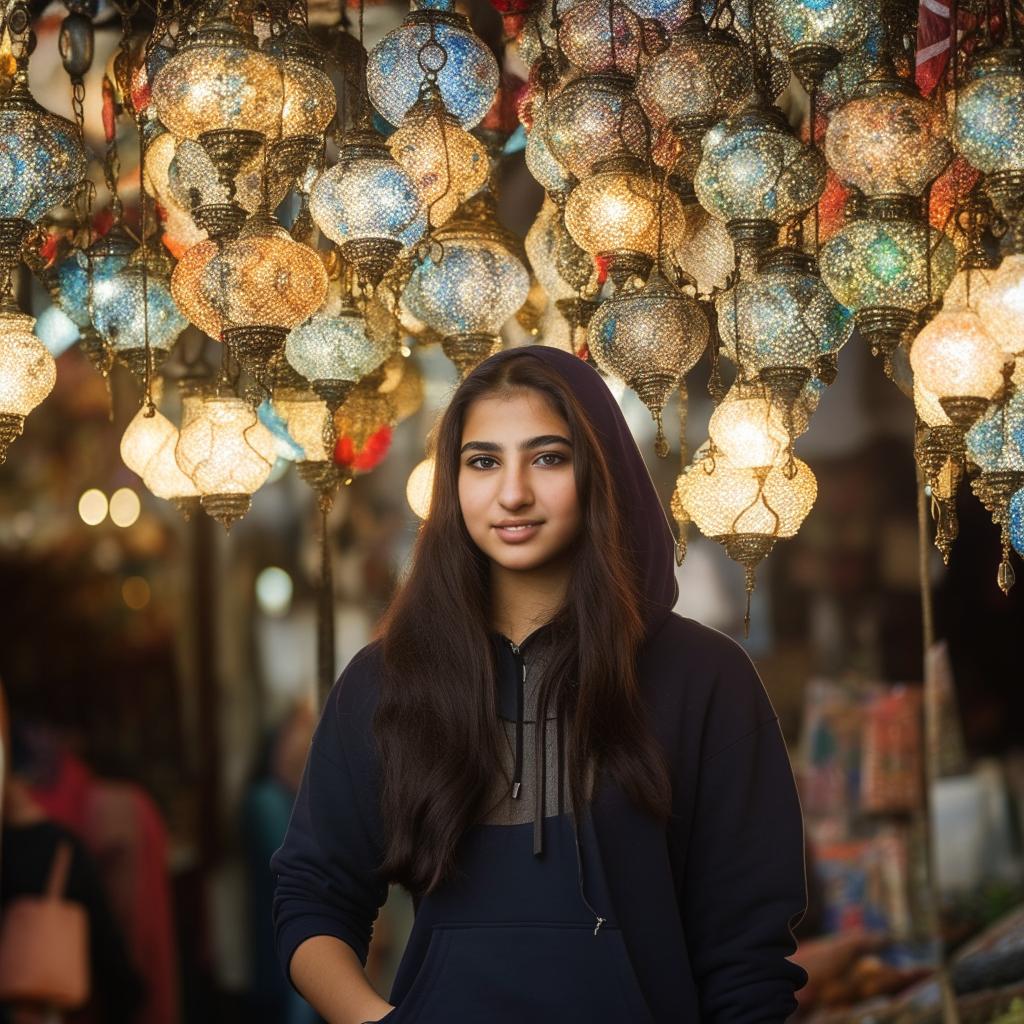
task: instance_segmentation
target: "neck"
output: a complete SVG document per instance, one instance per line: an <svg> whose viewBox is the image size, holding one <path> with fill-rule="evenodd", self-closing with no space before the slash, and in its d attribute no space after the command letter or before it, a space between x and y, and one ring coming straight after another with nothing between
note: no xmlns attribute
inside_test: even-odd
<svg viewBox="0 0 1024 1024"><path fill-rule="evenodd" d="M517 644L521 642L532 632L552 619L564 603L570 576L569 562L556 562L528 572L509 570L491 562L491 615L493 628Z"/></svg>

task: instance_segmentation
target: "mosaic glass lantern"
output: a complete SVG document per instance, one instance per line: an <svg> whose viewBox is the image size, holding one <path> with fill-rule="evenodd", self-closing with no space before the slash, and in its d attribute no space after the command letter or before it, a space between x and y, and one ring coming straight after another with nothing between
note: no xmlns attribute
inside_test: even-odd
<svg viewBox="0 0 1024 1024"><path fill-rule="evenodd" d="M971 481L972 490L992 516L995 524L1001 527L1002 559L997 572L997 584L1006 594L1015 583L1015 574L1009 559L1010 542L1009 529L1009 502L1024 485L1024 390L1017 382L1009 384L1003 401L993 403L985 414L971 427L966 436L966 450L970 459L982 472Z"/></svg>
<svg viewBox="0 0 1024 1024"><path fill-rule="evenodd" d="M849 222L823 247L821 257L822 277L838 301L854 311L857 325L876 355L881 353L890 369L892 353L919 312L950 284L956 269L955 249L948 237L925 223L916 202L876 199L870 203L867 216ZM928 251L931 250L931 295L929 291Z"/></svg>
<svg viewBox="0 0 1024 1024"><path fill-rule="evenodd" d="M749 237L759 246L774 239L778 227L813 206L825 188L825 159L816 148L805 145L795 137L779 108L752 106L716 125L703 136L701 160L694 178L694 188L701 205L720 220L724 221L737 244Z"/></svg>
<svg viewBox="0 0 1024 1024"><path fill-rule="evenodd" d="M1024 194L1024 52L1017 48L999 48L982 52L975 56L968 69L965 83L958 89L952 113L953 139L957 148L971 164L986 175L986 189L998 210L1011 221L1020 213Z"/></svg>
<svg viewBox="0 0 1024 1024"><path fill-rule="evenodd" d="M813 257L794 248L781 247L769 251L762 260L757 273L737 283L734 290L720 294L716 300L720 334L726 354L740 365L744 378L761 380L790 408L810 379L820 373L823 360L834 357L849 338L853 328L853 317L850 311L836 301L822 280Z"/></svg>
<svg viewBox="0 0 1024 1024"><path fill-rule="evenodd" d="M602 303L592 318L588 330L588 347L600 369L622 380L638 394L657 424L656 452L663 457L669 453L660 417L669 396L699 359L707 344L709 333L707 318L696 301L666 280L656 269L642 288L620 290Z"/></svg>
<svg viewBox="0 0 1024 1024"><path fill-rule="evenodd" d="M986 273L982 281L975 285L976 307L979 315L991 334L1006 355L1016 357L1024 355L1024 254L1010 252L1002 261L995 271Z"/></svg>
<svg viewBox="0 0 1024 1024"><path fill-rule="evenodd" d="M120 443L120 455L125 465L140 477L142 477L147 464L169 437L177 435L177 429L172 422L155 408L151 410L151 415L147 415L147 409L144 405L137 412L126 428Z"/></svg>
<svg viewBox="0 0 1024 1024"><path fill-rule="evenodd" d="M400 127L407 112L416 102L425 73L434 75L446 108L466 130L479 123L491 107L499 84L499 70L492 52L472 31L468 19L451 11L411 10L400 27L388 33L369 53L366 75L369 97L375 109L391 124Z"/></svg>
<svg viewBox="0 0 1024 1024"><path fill-rule="evenodd" d="M1012 496L1008 505L1008 531L1011 544L1018 555L1024 558L1024 489L1020 489Z"/></svg>
<svg viewBox="0 0 1024 1024"><path fill-rule="evenodd" d="M58 263L53 273L53 285L55 301L66 315L82 330L91 327L90 303L91 299L90 270L93 289L102 281L116 274L126 267L137 245L121 226L115 225L108 233L95 240L86 253L78 249Z"/></svg>
<svg viewBox="0 0 1024 1024"><path fill-rule="evenodd" d="M525 151L525 159L528 170L549 195L565 198L576 183L576 179L566 171L553 155L547 140L547 122L549 114L548 107L544 107L536 116L532 127L527 136Z"/></svg>
<svg viewBox="0 0 1024 1024"><path fill-rule="evenodd" d="M732 241L722 221L698 207L688 221L688 230L673 249L673 257L678 266L695 280L699 295L710 295L716 290L724 289L735 268L735 253Z"/></svg>
<svg viewBox="0 0 1024 1024"><path fill-rule="evenodd" d="M56 381L56 364L50 352L32 332L35 321L8 302L0 308L0 464L4 461L10 444L21 435L26 417L49 395Z"/></svg>
<svg viewBox="0 0 1024 1024"><path fill-rule="evenodd" d="M156 250L145 252L140 248L135 251L121 270L93 282L93 324L119 360L141 379L145 377L147 370L147 340L149 347L150 369L159 366L189 322L177 307L170 290L170 262Z"/></svg>
<svg viewBox="0 0 1024 1024"><path fill-rule="evenodd" d="M173 236L173 253L177 256L190 246L204 239L207 234L193 221L190 205L181 202L171 187L169 179L171 163L174 159L177 141L171 132L163 131L148 142L145 155L144 180L147 192L157 200L164 229L164 245L168 244L168 234Z"/></svg>
<svg viewBox="0 0 1024 1024"><path fill-rule="evenodd" d="M890 71L882 70L872 74L858 86L850 100L831 117L826 134L825 149L828 162L841 179L854 185L868 197L895 193L919 195L950 161L953 150L948 140L944 111L937 105L923 98L910 80L896 78Z"/></svg>
<svg viewBox="0 0 1024 1024"><path fill-rule="evenodd" d="M388 142L392 156L408 175L422 198L431 225L439 226L450 218L458 206L486 184L490 168L486 151L481 143L464 129L444 107L440 92L435 86L426 86L398 129L389 137Z"/></svg>
<svg viewBox="0 0 1024 1024"><path fill-rule="evenodd" d="M176 459L175 452L180 434L176 427L172 431L145 465L142 475L143 483L154 496L163 500L170 501L187 520L200 501L200 494L192 480L183 472Z"/></svg>
<svg viewBox="0 0 1024 1024"><path fill-rule="evenodd" d="M183 470L190 466L189 474L200 494L202 507L227 529L248 512L252 495L265 481L272 467L275 443L271 434L257 419L256 413L249 403L228 392L217 392L203 398L197 416L181 428L175 452L179 464Z"/></svg>
<svg viewBox="0 0 1024 1024"><path fill-rule="evenodd" d="M666 122L684 141L684 146L699 148L700 138L717 121L738 112L753 89L752 67L736 36L716 30L709 31L702 17L694 13L671 36L668 47L647 61L637 77L636 90L641 103L651 120Z"/></svg>
<svg viewBox="0 0 1024 1024"><path fill-rule="evenodd" d="M493 350L502 325L523 305L529 290L529 275L519 254L519 242L498 224L492 198L482 194L476 197L445 225L432 235L436 244L422 261L414 264L401 301L414 316L441 335L444 351L464 375Z"/></svg>
<svg viewBox="0 0 1024 1024"><path fill-rule="evenodd" d="M977 313L965 305L949 301L948 297L942 309L927 323L914 340L910 355L915 384L934 396L953 424L964 431L984 412L1003 384L1004 353Z"/></svg>
<svg viewBox="0 0 1024 1024"><path fill-rule="evenodd" d="M670 189L661 189L642 161L620 154L604 160L571 192L565 206L565 225L573 239L582 249L606 262L609 274L620 288L633 275L646 277L658 253L659 242L670 247L685 233L686 217L682 204Z"/></svg>
<svg viewBox="0 0 1024 1024"><path fill-rule="evenodd" d="M223 220L214 223L212 210L203 226L215 233L229 233L243 219L233 205L235 177L242 166L270 139L277 137L283 102L281 65L277 59L259 51L256 37L225 18L217 17L202 25L162 67L153 80L152 97L160 121L177 137L198 140L212 160L230 201L222 207Z"/></svg>
<svg viewBox="0 0 1024 1024"><path fill-rule="evenodd" d="M301 449L301 456L297 461L297 471L317 496L320 510L326 514L331 507L342 476L333 459L335 440L333 414L326 403L313 392L289 387L275 387L273 405L286 424L289 435Z"/></svg>
<svg viewBox="0 0 1024 1024"><path fill-rule="evenodd" d="M620 3L610 3L606 0L581 0L559 11L561 22L558 32L558 41L565 58L583 74L617 73L627 75L636 75L643 45L641 21L630 8Z"/></svg>
<svg viewBox="0 0 1024 1024"><path fill-rule="evenodd" d="M338 244L345 259L354 265L365 279L375 285L380 281L403 247L415 244L427 228L422 198L413 180L391 155L386 145L377 133L366 129L348 134L337 163L317 179L310 192L310 214L323 233Z"/></svg>
<svg viewBox="0 0 1024 1024"><path fill-rule="evenodd" d="M279 127L269 157L271 167L270 174L292 182L317 158L323 146L323 135L335 114L337 101L333 82L323 69L324 56L301 24L291 23L278 35L272 35L266 42L264 51L278 60L282 82L282 103Z"/></svg>
<svg viewBox="0 0 1024 1024"><path fill-rule="evenodd" d="M28 90L26 69L18 68L9 91L0 100L0 278L5 278L19 262L21 247L31 227L51 208L68 202L86 174L86 156L77 127L70 121L46 110L35 101Z"/></svg>
<svg viewBox="0 0 1024 1024"><path fill-rule="evenodd" d="M790 437L779 409L763 386L739 383L732 387L712 413L709 424L709 436L716 452L720 453L730 465L738 469L754 469L769 468L777 463L790 442Z"/></svg>
<svg viewBox="0 0 1024 1024"><path fill-rule="evenodd" d="M334 412L359 381L377 368L391 352L392 347L368 336L366 323L359 311L349 303L343 303L340 309L328 315L318 314L292 330L286 340L285 355L291 366L312 385L315 391Z"/></svg>
<svg viewBox="0 0 1024 1024"><path fill-rule="evenodd" d="M634 157L645 153L647 135L642 112L633 94L631 80L623 76L609 75L580 76L569 83L545 106L544 130L550 154L567 173L580 180L585 179L596 164L625 150Z"/></svg>
<svg viewBox="0 0 1024 1024"><path fill-rule="evenodd" d="M677 485L682 509L704 535L722 544L730 558L742 565L745 571L747 598L745 625L749 629L750 597L754 587L756 567L771 550L777 540L794 536L813 506L817 493L816 480L808 465L794 458L791 472L779 465L768 469L740 469L732 466L722 457L699 460L680 477Z"/></svg>
<svg viewBox="0 0 1024 1024"><path fill-rule="evenodd" d="M827 71L836 66L844 55L854 50L867 34L873 5L867 0L768 0L766 8L771 44L777 52L786 56L794 72L808 91L821 81Z"/></svg>

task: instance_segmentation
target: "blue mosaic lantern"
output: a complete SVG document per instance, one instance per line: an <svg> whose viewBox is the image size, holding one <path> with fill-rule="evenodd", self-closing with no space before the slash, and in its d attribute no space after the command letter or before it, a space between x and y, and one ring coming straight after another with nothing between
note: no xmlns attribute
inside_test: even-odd
<svg viewBox="0 0 1024 1024"><path fill-rule="evenodd" d="M836 300L823 281L813 257L794 248L781 247L766 254L756 275L738 282L736 295L726 292L716 299L721 337L726 354L739 365L744 379L758 379L792 403L812 378L827 377L839 350L848 340L853 330L853 313Z"/></svg>
<svg viewBox="0 0 1024 1024"><path fill-rule="evenodd" d="M364 318L350 302L344 301L337 313L330 315L316 315L290 332L285 345L285 356L292 368L308 381L333 412L338 408L359 381L377 368L390 355L392 346L370 337Z"/></svg>
<svg viewBox="0 0 1024 1024"><path fill-rule="evenodd" d="M1024 557L1024 487L1012 496L1008 505L1009 535L1011 545L1019 556Z"/></svg>
<svg viewBox="0 0 1024 1024"><path fill-rule="evenodd" d="M875 354L884 356L887 374L893 369L892 356L903 335L923 308L945 291L956 271L955 247L945 234L929 226L922 217L919 202L911 198L888 197L871 200L866 217L848 222L822 249L821 264L823 279L838 301L854 311L857 325ZM930 275L928 264L930 250L931 256Z"/></svg>
<svg viewBox="0 0 1024 1024"><path fill-rule="evenodd" d="M115 357L141 378L146 372L146 352L147 336L153 367L159 365L173 346L177 338L188 325L188 321L179 310L171 294L169 261L157 251L144 252L140 247L122 269L93 282L93 324L113 351Z"/></svg>
<svg viewBox="0 0 1024 1024"><path fill-rule="evenodd" d="M69 201L85 176L87 164L86 155L78 129L72 122L46 110L35 101L28 90L26 69L20 66L8 94L0 100L0 275L6 277L19 262L22 243L31 228L49 209Z"/></svg>
<svg viewBox="0 0 1024 1024"><path fill-rule="evenodd" d="M401 299L410 313L442 336L442 348L464 376L497 345L500 328L526 301L530 283L518 241L498 224L492 198L480 194L471 200L449 221L432 235L437 244L423 261L414 266Z"/></svg>
<svg viewBox="0 0 1024 1024"><path fill-rule="evenodd" d="M126 266L136 245L120 225L115 225L106 235L96 240L87 252L78 250L70 254L55 267L50 280L55 302L66 315L82 330L91 328L89 277L90 264L94 284L115 274Z"/></svg>
<svg viewBox="0 0 1024 1024"><path fill-rule="evenodd" d="M446 109L468 130L479 123L493 103L499 82L498 66L492 52L472 31L468 19L449 10L420 9L410 11L401 26L386 35L369 54L366 75L369 98L376 110L392 125L398 126L417 99L426 74L434 75Z"/></svg>
<svg viewBox="0 0 1024 1024"><path fill-rule="evenodd" d="M369 128L349 133L336 164L317 179L310 192L310 212L315 222L327 237L339 244L343 257L356 267L360 275L375 285L381 280L403 247L414 245L423 236L427 225L421 197L410 177L395 160L378 134Z"/></svg>

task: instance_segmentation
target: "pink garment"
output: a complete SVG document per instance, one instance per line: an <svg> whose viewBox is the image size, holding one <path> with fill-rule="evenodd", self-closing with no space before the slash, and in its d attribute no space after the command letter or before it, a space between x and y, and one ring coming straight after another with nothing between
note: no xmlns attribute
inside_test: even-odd
<svg viewBox="0 0 1024 1024"><path fill-rule="evenodd" d="M167 864L167 833L159 812L151 798L138 785L97 779L81 760L67 751L60 753L53 780L43 788L33 788L32 795L53 819L77 833L96 860L113 912L122 929L133 963L146 984L146 998L136 1019L137 1024L178 1024L178 980L170 887Z"/></svg>

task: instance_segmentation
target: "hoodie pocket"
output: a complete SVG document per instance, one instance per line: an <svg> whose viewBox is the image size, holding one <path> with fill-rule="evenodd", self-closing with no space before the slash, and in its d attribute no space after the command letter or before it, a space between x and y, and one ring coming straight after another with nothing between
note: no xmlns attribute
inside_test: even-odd
<svg viewBox="0 0 1024 1024"><path fill-rule="evenodd" d="M557 1024L569 1020L585 1020L590 1024L655 1024L634 971L620 930L606 926L595 936L589 924L523 923L435 925L424 961L410 988L398 1007L383 1019L383 1024L450 1024L454 1021L486 1020L490 1024L519 1024L528 1019L534 1024Z"/></svg>

